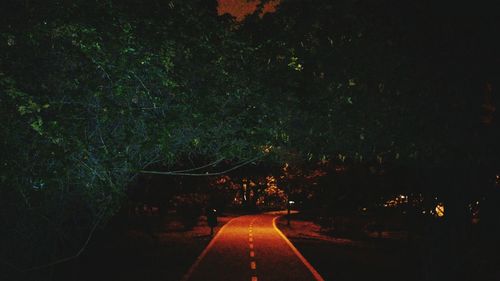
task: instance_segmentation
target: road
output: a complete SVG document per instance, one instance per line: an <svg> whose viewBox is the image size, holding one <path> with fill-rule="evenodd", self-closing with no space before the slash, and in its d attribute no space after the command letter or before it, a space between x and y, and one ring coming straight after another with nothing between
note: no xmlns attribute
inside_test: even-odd
<svg viewBox="0 0 500 281"><path fill-rule="evenodd" d="M275 224L276 215L268 214L259 214L238 217L228 222L217 234L184 277L183 281L287 281L324 281L318 273L278 229Z"/></svg>

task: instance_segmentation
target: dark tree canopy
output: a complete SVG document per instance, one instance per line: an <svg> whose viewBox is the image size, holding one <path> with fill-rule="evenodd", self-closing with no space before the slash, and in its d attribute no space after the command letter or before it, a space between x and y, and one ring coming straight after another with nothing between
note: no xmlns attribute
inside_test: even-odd
<svg viewBox="0 0 500 281"><path fill-rule="evenodd" d="M241 23L216 13L216 1L197 0L115 1L12 1L2 1L0 8L0 204L0 221L7 226L0 229L0 260L21 269L42 265L78 252L98 224L108 219L119 207L127 186L140 171L153 169L171 170L177 167L190 168L213 162L232 167L259 159L281 164L285 162L305 163L318 161L394 163L419 170L447 169L447 174L491 176L498 168L499 127L495 107L497 103L499 45L494 34L499 21L490 7L420 1L411 4L393 0L375 1L282 0L276 12L260 16L258 11Z"/></svg>
<svg viewBox="0 0 500 281"><path fill-rule="evenodd" d="M1 10L0 49L0 92L2 122L0 126L2 165L0 206L2 222L10 227L1 229L2 259L21 268L52 262L45 254L55 248L59 250L51 254L53 260L79 250L97 224L107 219L118 208L126 186L140 171L158 163L171 168L190 159L204 159L209 162L219 159L246 160L261 155L262 148L268 144L274 126L255 119L257 109L262 103L252 90L257 84L246 76L246 68L255 52L230 31L230 22L217 16L214 6L205 1L52 1L3 1Z"/></svg>

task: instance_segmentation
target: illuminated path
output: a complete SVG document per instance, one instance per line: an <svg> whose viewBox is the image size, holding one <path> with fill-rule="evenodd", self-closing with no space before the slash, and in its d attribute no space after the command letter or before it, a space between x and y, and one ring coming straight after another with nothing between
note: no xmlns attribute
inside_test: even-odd
<svg viewBox="0 0 500 281"><path fill-rule="evenodd" d="M263 214L238 217L228 222L218 233L190 269L183 280L196 281L303 281L324 281L316 271L279 230L275 226L276 215Z"/></svg>

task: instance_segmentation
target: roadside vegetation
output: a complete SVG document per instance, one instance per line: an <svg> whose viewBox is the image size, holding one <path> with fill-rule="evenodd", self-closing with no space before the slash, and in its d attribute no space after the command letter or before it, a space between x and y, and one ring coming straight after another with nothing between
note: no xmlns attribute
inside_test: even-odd
<svg viewBox="0 0 500 281"><path fill-rule="evenodd" d="M420 1L406 5L396 0L374 1L336 0L294 0L272 1L276 12L261 13L268 1L261 1L247 18L218 14L216 0L66 0L28 1L6 0L0 2L0 242L0 279L51 280L53 267L76 262L105 227L120 217L138 224L153 242L173 212L185 231L195 230L206 208L227 209L236 206L245 211L294 207L315 214L317 224L337 236L357 236L361 225L383 235L386 227L400 224L409 229L408 236L431 241L425 254L423 280L456 280L470 269L465 246L473 237L493 249L499 248L500 222L500 131L498 119L498 41L495 37L499 20L492 7ZM372 223L349 218L360 210L374 215ZM444 222L436 230L427 218L437 216Z"/></svg>

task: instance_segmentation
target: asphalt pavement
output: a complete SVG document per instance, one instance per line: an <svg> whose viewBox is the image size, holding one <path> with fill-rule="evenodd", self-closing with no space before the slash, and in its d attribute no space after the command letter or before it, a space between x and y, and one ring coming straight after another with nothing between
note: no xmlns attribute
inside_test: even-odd
<svg viewBox="0 0 500 281"><path fill-rule="evenodd" d="M201 254L184 277L182 281L315 281L324 281L320 275L278 229L275 224L277 214L259 214L242 216L234 219L223 226L207 247Z"/></svg>

